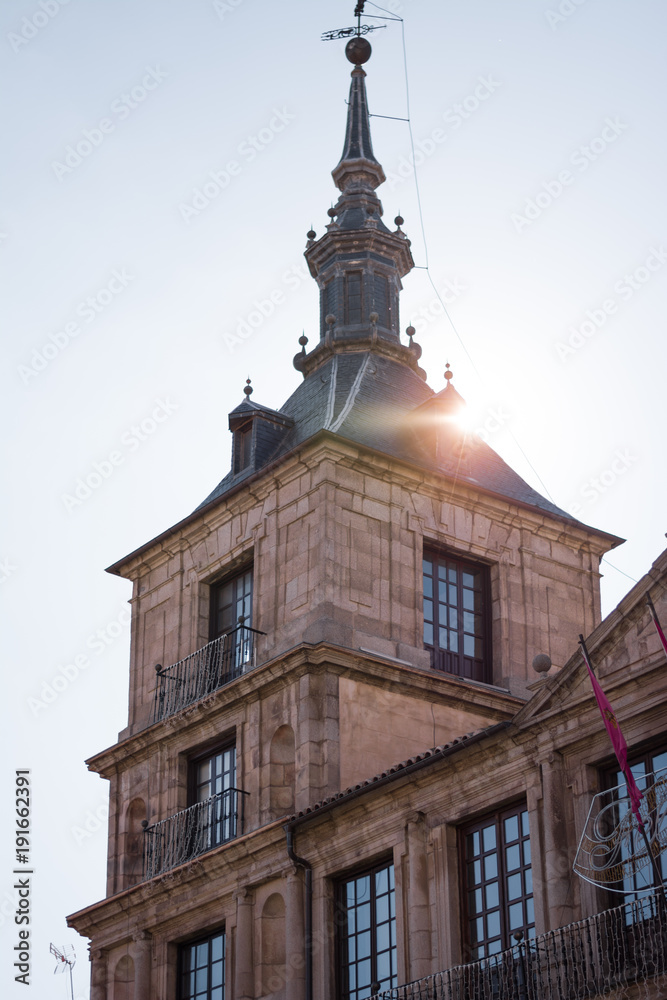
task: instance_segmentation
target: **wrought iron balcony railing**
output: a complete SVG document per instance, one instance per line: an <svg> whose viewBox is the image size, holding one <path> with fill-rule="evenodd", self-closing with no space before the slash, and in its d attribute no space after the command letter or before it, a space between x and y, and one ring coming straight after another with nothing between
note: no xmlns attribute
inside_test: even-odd
<svg viewBox="0 0 667 1000"><path fill-rule="evenodd" d="M640 996L639 992L628 990L635 985L645 987L659 977L667 979L667 908L660 892L528 940L494 956L421 979L412 983L375 994L376 1000L584 1000L605 995ZM663 996L663 992L645 993L640 995Z"/></svg>
<svg viewBox="0 0 667 1000"><path fill-rule="evenodd" d="M243 832L244 818L244 797L250 793L235 788L230 788L179 812L168 818L150 826L144 825L143 879L147 880L188 862L213 849L235 838Z"/></svg>
<svg viewBox="0 0 667 1000"><path fill-rule="evenodd" d="M155 668L157 676L151 719L151 724L168 718L235 679L256 665L256 636L266 634L241 623L236 628L223 635L166 669L159 664Z"/></svg>

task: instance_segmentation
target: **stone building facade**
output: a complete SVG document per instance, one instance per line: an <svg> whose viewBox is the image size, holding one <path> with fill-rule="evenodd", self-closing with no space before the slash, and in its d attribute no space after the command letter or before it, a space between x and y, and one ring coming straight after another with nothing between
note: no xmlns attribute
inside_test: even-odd
<svg viewBox="0 0 667 1000"><path fill-rule="evenodd" d="M427 386L412 328L403 343L398 322L401 281L414 264L400 218L387 229L376 190L385 177L372 149L365 87L366 42L348 45L353 68L343 157L332 174L341 193L322 238L310 231L305 255L321 296L320 341L309 353L305 337L293 362L304 381L279 411L253 402L251 387L229 417L232 469L193 514L109 568L133 583L129 719L116 744L87 761L110 785L107 898L70 917L70 924L91 940L93 1000L224 1000L356 1000L423 979L429 996L518 996L516 974L506 992L435 993L433 974L467 963L471 970L540 936L608 909L611 896L574 876L572 862L591 798L612 773L610 750L576 644L583 631L635 755L651 763L666 746L664 656L645 606L648 591L667 618L665 554L610 618L600 622L599 560L620 539L584 525L536 493L486 445L462 432L455 418L462 401L449 379L438 393ZM540 653L555 665L539 680L530 665Z"/></svg>

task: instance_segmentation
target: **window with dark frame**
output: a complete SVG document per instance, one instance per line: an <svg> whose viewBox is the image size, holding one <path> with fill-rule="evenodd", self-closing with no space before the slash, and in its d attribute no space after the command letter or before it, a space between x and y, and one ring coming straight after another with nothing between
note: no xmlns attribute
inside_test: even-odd
<svg viewBox="0 0 667 1000"><path fill-rule="evenodd" d="M426 550L423 557L423 639L425 647L430 649L432 668L486 683L492 683L489 632L488 572L486 567L465 561L456 557Z"/></svg>
<svg viewBox="0 0 667 1000"><path fill-rule="evenodd" d="M509 808L462 828L461 833L462 879L465 941L469 950L464 960L475 961L489 957L515 945L518 941L513 935L521 933L523 940L535 937L534 911L529 827L527 807L523 804Z"/></svg>
<svg viewBox="0 0 667 1000"><path fill-rule="evenodd" d="M190 762L189 805L203 804L199 821L201 828L201 840L206 846L207 851L237 837L238 817L238 793L236 787L236 746L230 743L192 758Z"/></svg>
<svg viewBox="0 0 667 1000"><path fill-rule="evenodd" d="M211 587L210 639L212 640L237 628L240 616L244 618L244 625L250 628L252 616L253 567L246 567L243 571Z"/></svg>
<svg viewBox="0 0 667 1000"><path fill-rule="evenodd" d="M651 791L656 781L667 782L667 749L663 746L639 754L629 751L628 762L638 787L649 803L649 809L651 802ZM653 867L649 864L632 874L625 875L620 883L616 887L624 892L625 902L639 900L655 892ZM624 808L630 809L624 774L615 766L605 773L604 784L607 789L618 789L616 796L625 800ZM633 829L628 840L621 843L622 858L626 858L644 849L643 841L636 842L642 835ZM658 861L663 882L667 882L667 852L662 851ZM662 826L663 834L660 839L663 844L667 829L667 816L658 812L658 824ZM614 905L619 905L620 896L616 895L610 902ZM633 918L628 909L628 920Z"/></svg>
<svg viewBox="0 0 667 1000"><path fill-rule="evenodd" d="M179 1000L224 1000L225 992L226 935L224 930L219 930L214 933L195 942L185 944L179 947Z"/></svg>
<svg viewBox="0 0 667 1000"><path fill-rule="evenodd" d="M237 429L234 433L234 474L238 473L247 468L251 460L252 430L252 422L248 422Z"/></svg>
<svg viewBox="0 0 667 1000"><path fill-rule="evenodd" d="M397 960L394 871L393 864L386 862L340 881L337 887L337 923L340 989L339 994L345 1000L361 1000L370 994L395 987L397 983Z"/></svg>

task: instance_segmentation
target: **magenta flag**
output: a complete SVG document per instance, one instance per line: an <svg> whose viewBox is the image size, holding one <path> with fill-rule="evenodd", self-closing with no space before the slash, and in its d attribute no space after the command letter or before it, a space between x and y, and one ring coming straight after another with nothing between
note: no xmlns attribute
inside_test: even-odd
<svg viewBox="0 0 667 1000"><path fill-rule="evenodd" d="M639 808L642 796L633 776L627 765L627 744L620 728L618 721L610 703L598 682L593 671L583 637L579 636L584 658L589 674L596 700L621 770L624 775L633 811L641 828L644 824L641 818Z"/></svg>
<svg viewBox="0 0 667 1000"><path fill-rule="evenodd" d="M667 639L662 629L656 612L652 600L648 594L647 596L647 603L655 626L666 653L667 653Z"/></svg>

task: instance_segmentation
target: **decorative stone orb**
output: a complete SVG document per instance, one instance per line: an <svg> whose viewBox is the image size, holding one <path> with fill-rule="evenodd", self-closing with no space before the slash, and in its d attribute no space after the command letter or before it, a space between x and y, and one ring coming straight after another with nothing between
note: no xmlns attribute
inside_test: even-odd
<svg viewBox="0 0 667 1000"><path fill-rule="evenodd" d="M539 674L548 672L552 665L552 662L550 658L547 654L538 654L533 658L532 665L533 669Z"/></svg>

